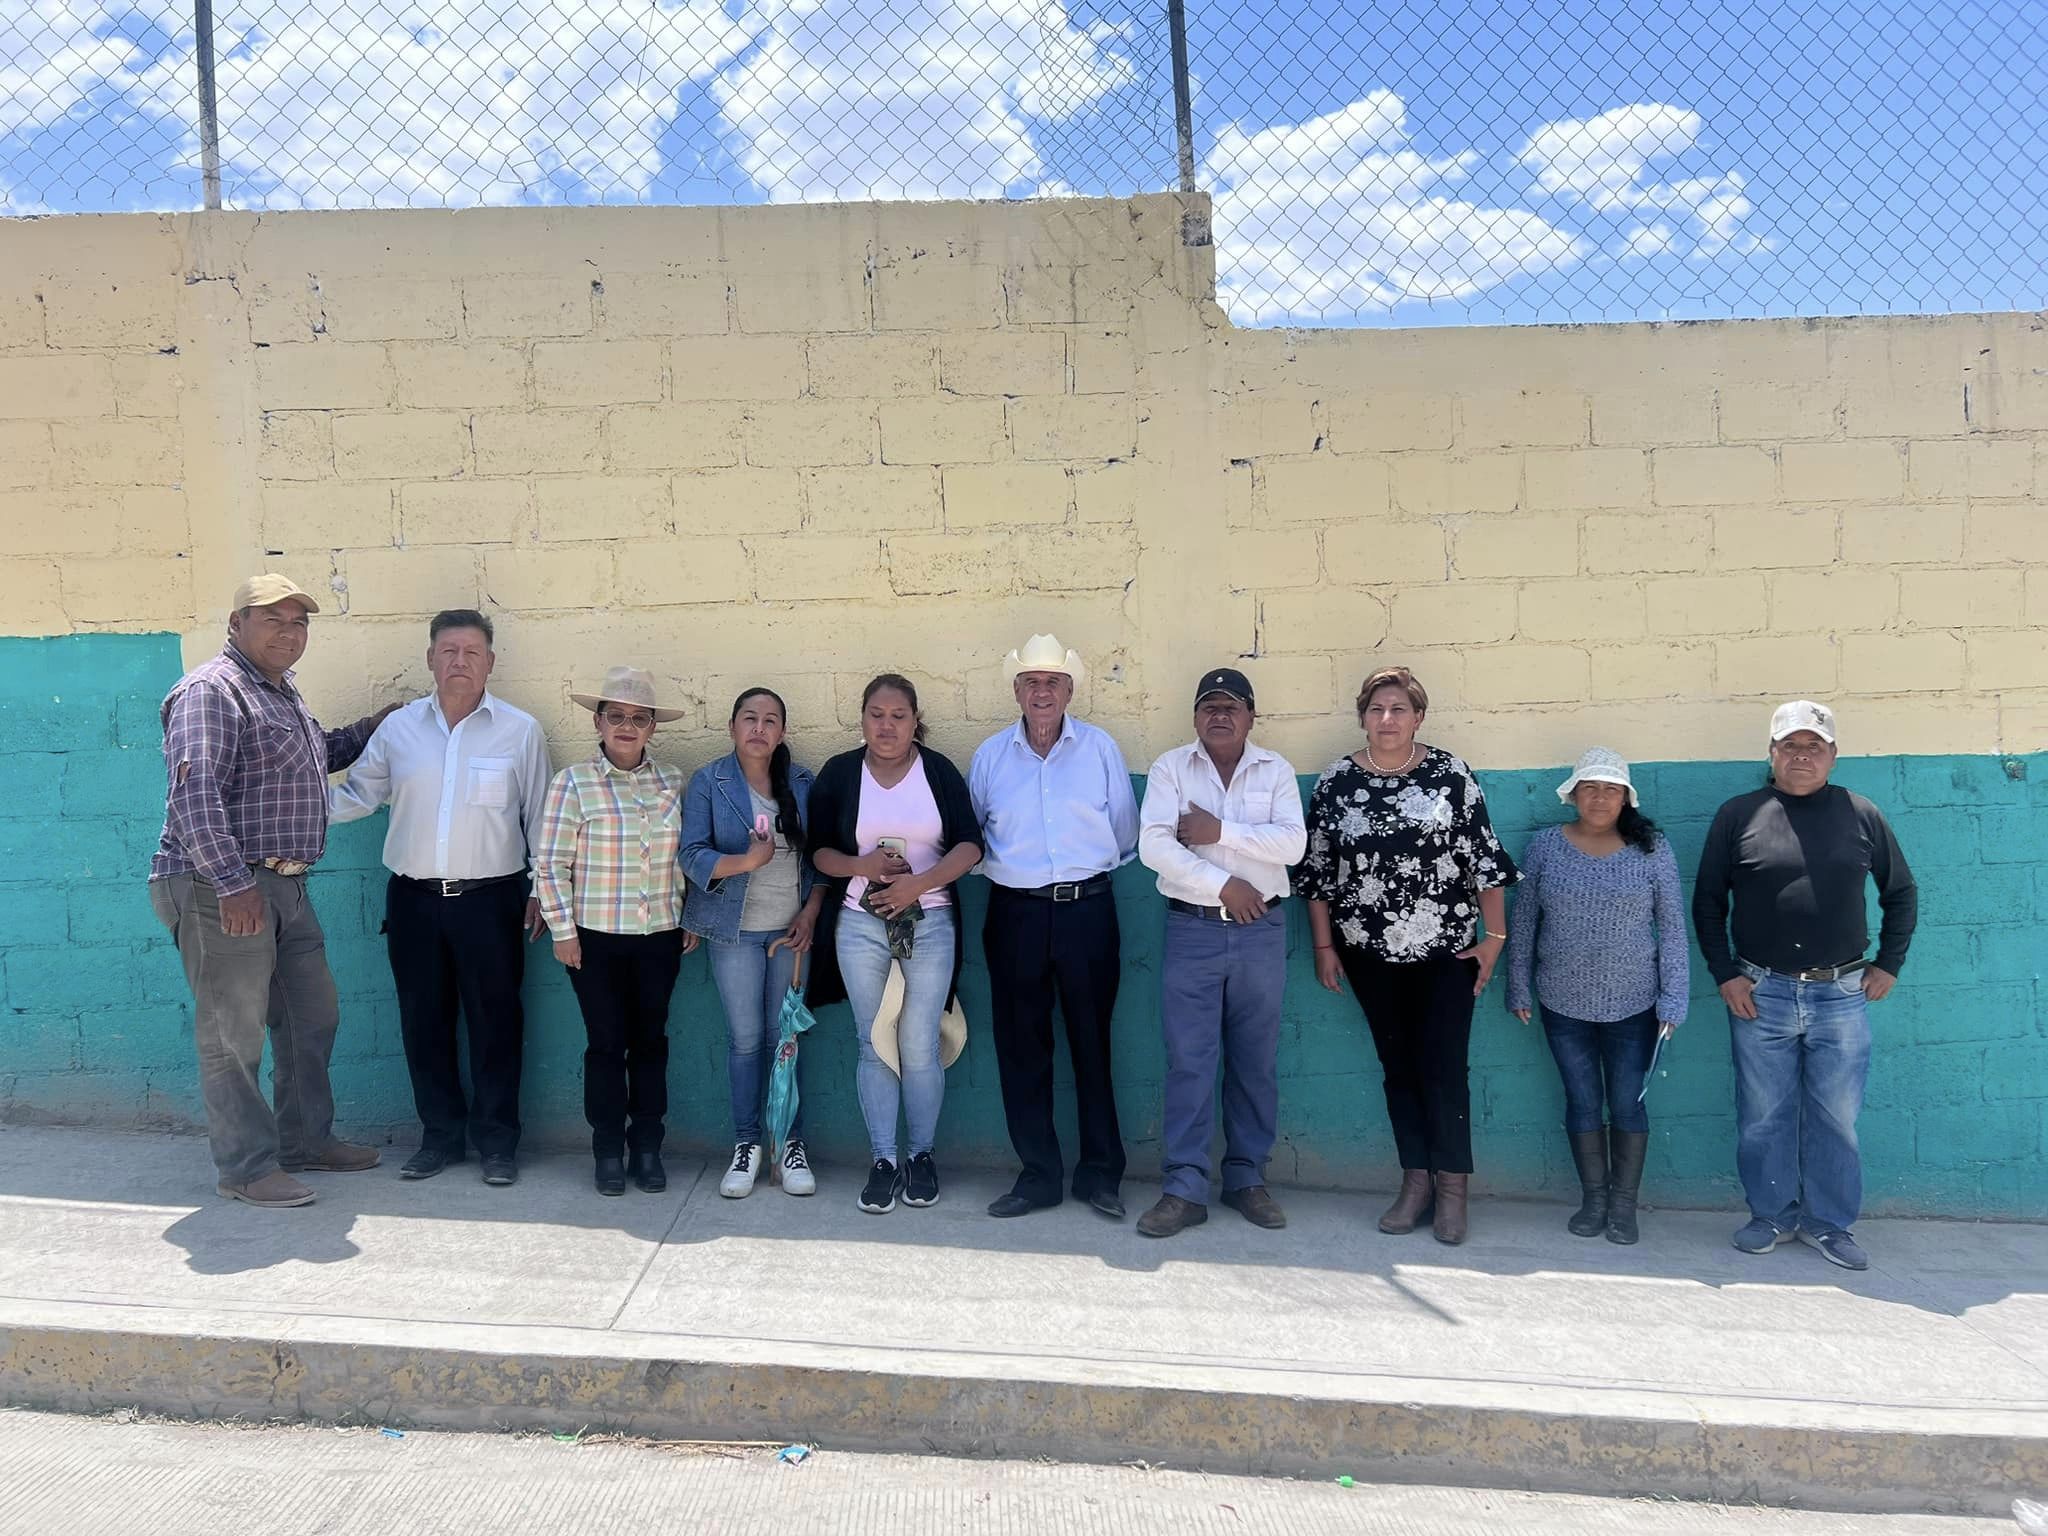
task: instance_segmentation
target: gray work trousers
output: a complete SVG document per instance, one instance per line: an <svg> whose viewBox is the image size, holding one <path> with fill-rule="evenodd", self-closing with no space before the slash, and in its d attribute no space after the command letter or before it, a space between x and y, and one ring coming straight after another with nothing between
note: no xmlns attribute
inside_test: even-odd
<svg viewBox="0 0 2048 1536"><path fill-rule="evenodd" d="M254 869L265 903L264 923L254 936L229 936L221 931L219 900L210 882L184 874L153 881L149 888L152 910L176 939L195 1004L194 1032L211 1150L222 1184L246 1184L287 1163L316 1154L332 1141L333 1101L328 1067L338 1027L338 995L326 962L324 936L310 900L306 878ZM262 1092L260 1072L266 1036L271 1046L275 1114Z"/></svg>

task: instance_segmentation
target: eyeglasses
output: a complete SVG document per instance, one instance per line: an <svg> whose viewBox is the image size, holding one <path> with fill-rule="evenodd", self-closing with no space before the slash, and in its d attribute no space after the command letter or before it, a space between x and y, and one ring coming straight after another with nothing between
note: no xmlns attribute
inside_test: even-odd
<svg viewBox="0 0 2048 1536"><path fill-rule="evenodd" d="M629 728L638 731L650 729L655 722L651 714L642 712L628 713L613 709L607 709L602 712L602 718L605 724L616 729Z"/></svg>

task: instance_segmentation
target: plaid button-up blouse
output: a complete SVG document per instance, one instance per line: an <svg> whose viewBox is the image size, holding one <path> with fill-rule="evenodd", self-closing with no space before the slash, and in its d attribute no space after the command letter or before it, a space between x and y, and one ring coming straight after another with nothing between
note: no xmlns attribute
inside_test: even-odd
<svg viewBox="0 0 2048 1536"><path fill-rule="evenodd" d="M546 801L536 857L537 893L550 934L557 940L572 938L579 927L612 934L645 935L679 927L685 886L677 855L680 842L680 803L686 782L677 768L647 759L630 773L614 767L601 751L593 759L567 767L553 778Z"/></svg>

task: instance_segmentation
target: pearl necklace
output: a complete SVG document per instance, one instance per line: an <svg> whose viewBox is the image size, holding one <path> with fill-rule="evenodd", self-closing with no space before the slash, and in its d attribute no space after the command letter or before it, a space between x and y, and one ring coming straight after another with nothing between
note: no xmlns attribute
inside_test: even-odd
<svg viewBox="0 0 2048 1536"><path fill-rule="evenodd" d="M1365 749L1369 765L1374 772L1384 777L1395 777L1407 773L1415 764L1418 754L1417 746L1411 741L1409 756L1399 768L1392 770L1386 770L1379 765L1373 755L1371 747L1368 743Z"/></svg>

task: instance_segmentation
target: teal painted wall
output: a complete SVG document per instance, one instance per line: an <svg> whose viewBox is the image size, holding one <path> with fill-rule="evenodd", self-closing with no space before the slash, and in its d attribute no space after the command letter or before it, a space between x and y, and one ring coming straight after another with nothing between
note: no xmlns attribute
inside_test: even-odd
<svg viewBox="0 0 2048 1536"><path fill-rule="evenodd" d="M188 1000L174 947L148 913L143 880L160 825L163 784L156 706L181 669L175 637L91 635L0 643L0 1119L186 1128L199 1117ZM1871 1212L2048 1218L2048 803L2048 753L2027 758L1905 757L1844 760L1837 778L1876 800L1892 819L1921 883L1921 927L1899 989L1872 1013L1877 1046L1862 1133ZM1313 985L1303 910L1289 914L1293 968L1282 1046L1282 1136L1275 1181L1384 1188L1393 1164L1371 1044L1354 1004ZM339 829L312 882L345 1012L333 1077L347 1127L409 1143L413 1125L382 939L381 820ZM1571 1182L1560 1130L1562 1098L1541 1034L1506 1015L1496 985L1474 1025L1472 1078L1480 1184L1493 1193L1562 1195ZM1732 1087L1724 1014L1696 960L1693 1017L1667 1054L1668 1071L1652 1090L1651 1200L1734 1208ZM1116 1049L1119 1096L1134 1173L1156 1168L1161 1064L1155 1008L1161 914L1146 871L1133 866L1117 880L1126 958ZM580 1018L560 969L542 946L531 952L525 1108L531 1144L580 1145ZM672 1138L721 1152L728 1136L722 1018L702 954L688 958L672 1017ZM951 1072L939 1147L942 1161L1008 1164L992 1051L986 1041L988 980L972 944L964 991L973 1029L968 1053ZM805 1047L805 1082L820 1159L844 1166L864 1160L850 1020L842 1007L826 1010ZM1715 806L1758 781L1759 761L1641 765L1645 809L1668 829L1688 871ZM1495 820L1511 850L1560 813L1552 792L1560 769L1483 773ZM984 885L965 883L970 932L978 932Z"/></svg>

